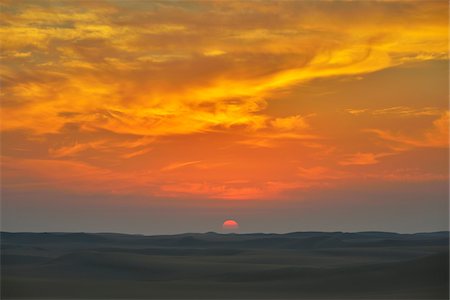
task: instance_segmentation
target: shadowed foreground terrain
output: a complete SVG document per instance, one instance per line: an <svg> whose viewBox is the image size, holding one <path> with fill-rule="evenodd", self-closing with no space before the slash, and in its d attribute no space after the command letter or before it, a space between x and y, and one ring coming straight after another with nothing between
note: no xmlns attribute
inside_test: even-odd
<svg viewBox="0 0 450 300"><path fill-rule="evenodd" d="M15 233L1 232L2 248L2 299L23 298L165 298L233 298L362 299L393 298L416 299L448 299L449 280L448 265L448 232L405 234L378 232L345 233L303 232L284 234L219 234L215 233L150 236L103 233L99 234L75 233Z"/></svg>

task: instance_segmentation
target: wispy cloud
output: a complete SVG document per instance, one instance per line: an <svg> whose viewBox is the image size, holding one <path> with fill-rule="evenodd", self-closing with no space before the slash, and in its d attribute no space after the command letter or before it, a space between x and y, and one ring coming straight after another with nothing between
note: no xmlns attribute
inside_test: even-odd
<svg viewBox="0 0 450 300"><path fill-rule="evenodd" d="M202 161L198 160L196 161L191 161L185 162L173 163L166 166L161 169L163 171L171 171L182 168L188 166L194 165L199 163Z"/></svg>
<svg viewBox="0 0 450 300"><path fill-rule="evenodd" d="M366 131L376 134L381 139L411 148L418 147L426 147L449 148L449 113L445 111L438 119L434 120L432 128L427 130L423 130L419 136L413 136L402 133L395 133L391 131L387 130L375 129L367 129Z"/></svg>
<svg viewBox="0 0 450 300"><path fill-rule="evenodd" d="M420 108L404 106L396 106L392 107L377 109L346 109L347 112L354 115L371 114L369 115L380 116L389 115L401 117L409 117L432 116L438 116L442 114L444 110L434 107L426 107Z"/></svg>
<svg viewBox="0 0 450 300"><path fill-rule="evenodd" d="M360 152L348 155L347 156L344 160L343 160L339 162L339 164L344 166L351 165L369 165L376 164L378 163L380 158L388 156L395 154L396 153L363 153Z"/></svg>

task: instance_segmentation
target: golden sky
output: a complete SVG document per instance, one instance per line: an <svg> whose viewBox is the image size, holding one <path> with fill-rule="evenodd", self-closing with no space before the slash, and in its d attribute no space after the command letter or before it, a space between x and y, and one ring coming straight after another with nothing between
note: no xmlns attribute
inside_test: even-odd
<svg viewBox="0 0 450 300"><path fill-rule="evenodd" d="M3 1L1 5L1 110L3 188L12 191L60 190L80 194L139 195L151 202L153 198L184 199L272 201L279 199L297 200L310 191L328 191L363 184L444 182L448 180L448 2L444 1L135 1Z"/></svg>

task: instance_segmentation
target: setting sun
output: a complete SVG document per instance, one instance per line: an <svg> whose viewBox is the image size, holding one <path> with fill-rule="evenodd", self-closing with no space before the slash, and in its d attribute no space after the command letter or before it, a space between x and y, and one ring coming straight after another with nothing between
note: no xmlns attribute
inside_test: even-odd
<svg viewBox="0 0 450 300"><path fill-rule="evenodd" d="M223 223L222 228L225 230L235 230L239 229L239 225L236 221L232 220L227 220Z"/></svg>

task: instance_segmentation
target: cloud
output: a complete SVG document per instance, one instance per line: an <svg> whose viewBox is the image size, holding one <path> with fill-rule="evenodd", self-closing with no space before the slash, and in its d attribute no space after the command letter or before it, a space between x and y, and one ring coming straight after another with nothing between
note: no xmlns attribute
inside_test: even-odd
<svg viewBox="0 0 450 300"><path fill-rule="evenodd" d="M316 181L317 180L321 181L324 180L335 180L344 179L348 178L352 176L349 172L329 168L321 166L309 167L311 168L299 167L298 169L297 176L303 179L308 180Z"/></svg>
<svg viewBox="0 0 450 300"><path fill-rule="evenodd" d="M226 52L221 50L217 50L218 49L214 50L209 50L202 53L206 56L218 56L226 54Z"/></svg>
<svg viewBox="0 0 450 300"><path fill-rule="evenodd" d="M351 154L347 156L347 158L339 162L339 164L344 166L351 165L369 165L376 164L379 162L379 158L395 154L396 153L363 153L359 152L357 153Z"/></svg>
<svg viewBox="0 0 450 300"><path fill-rule="evenodd" d="M123 154L122 157L128 159L143 155L151 151L153 149L149 147L150 148L146 148L129 153Z"/></svg>
<svg viewBox="0 0 450 300"><path fill-rule="evenodd" d="M405 168L403 169L396 169L389 171L385 171L377 173L370 173L365 175L366 179L371 179L398 182L418 182L441 181L448 181L450 175L446 174L439 174L423 171L425 170L410 168Z"/></svg>
<svg viewBox="0 0 450 300"><path fill-rule="evenodd" d="M91 5L66 1L61 4L53 3L50 10L44 2L14 4L15 10L3 10L4 22L1 33L3 47L16 53L31 53L35 59L27 63L26 69L37 76L23 80L24 72L8 61L4 66L10 77L3 90L11 102L22 105L6 108L2 116L5 129L27 128L40 133L56 132L65 122L57 115L67 109L79 114L73 119L88 128L101 128L115 132L143 135L159 135L186 134L210 130L216 126L256 125L266 118L263 112L265 99L283 89L318 78L363 74L398 65L406 57L411 60L435 59L436 55L446 52L446 25L443 4L429 3L420 5L410 2L399 5L385 3L357 4L286 4L279 6L266 3L251 16L241 10L239 5L196 3L196 10L173 4L138 5L133 2L122 7L113 2ZM353 26L348 26L345 11L333 12L329 7L345 7L351 12ZM299 120L280 120L273 123L281 127L301 125ZM216 111L198 111L198 105L215 102ZM229 98L239 98L239 106L226 103ZM372 24L378 18L383 20L383 29ZM353 18L361 14L365 18ZM406 23L410 29L403 30ZM198 11L209 11L206 15Z"/></svg>
<svg viewBox="0 0 450 300"><path fill-rule="evenodd" d="M304 118L298 115L294 115L296 116L292 116L281 118L275 118L275 119L271 121L272 126L277 129L286 130L291 130L308 128L308 125Z"/></svg>
<svg viewBox="0 0 450 300"><path fill-rule="evenodd" d="M347 112L354 115L359 115L364 113L368 111L368 109L346 109Z"/></svg>
<svg viewBox="0 0 450 300"><path fill-rule="evenodd" d="M76 144L72 146L63 147L55 149L49 149L49 154L57 158L64 157L72 156L92 147L88 144Z"/></svg>
<svg viewBox="0 0 450 300"><path fill-rule="evenodd" d="M274 197L278 198L283 197L282 193L294 189L300 189L307 188L309 185L293 182L265 182L260 184L235 181L234 182L220 183L209 182L195 183L186 183L163 185L161 188L163 195L175 196L202 197L213 199L242 200L253 200L270 199Z"/></svg>
<svg viewBox="0 0 450 300"><path fill-rule="evenodd" d="M2 168L6 179L4 187L9 189L14 188L25 190L29 188L52 189L66 190L82 192L113 193L115 192L128 193L131 187L139 184L133 182L129 176L125 174L121 174L107 169L91 166L85 163L73 161L50 160L30 159L15 159L4 157L2 158L3 164Z"/></svg>
<svg viewBox="0 0 450 300"><path fill-rule="evenodd" d="M279 132L281 133L273 132L259 132L255 133L252 133L251 137L241 140L236 143L246 145L253 147L272 148L280 146L283 142L292 141L308 141L320 139L321 138L313 134L303 133L305 134L299 133L293 133ZM304 143L305 146L309 147L310 143ZM313 147L316 145L312 145Z"/></svg>
<svg viewBox="0 0 450 300"><path fill-rule="evenodd" d="M199 163L202 161L187 161L189 162L185 162L173 163L166 166L161 169L163 171L171 171L188 166L194 165Z"/></svg>
<svg viewBox="0 0 450 300"><path fill-rule="evenodd" d="M433 125L431 129L426 130L422 132L420 136L411 136L400 133L394 133L390 131L386 130L376 129L368 129L364 131L370 132L376 134L380 138L391 143L408 148L424 147L441 148L449 148L449 111L441 114L439 118L433 121Z"/></svg>
<svg viewBox="0 0 450 300"><path fill-rule="evenodd" d="M433 107L429 107L417 108L405 106L396 106L392 107L378 109L346 109L347 112L354 115L370 114L376 116L382 116L389 115L401 117L410 117L433 116L437 116L442 114L444 110L437 108Z"/></svg>

